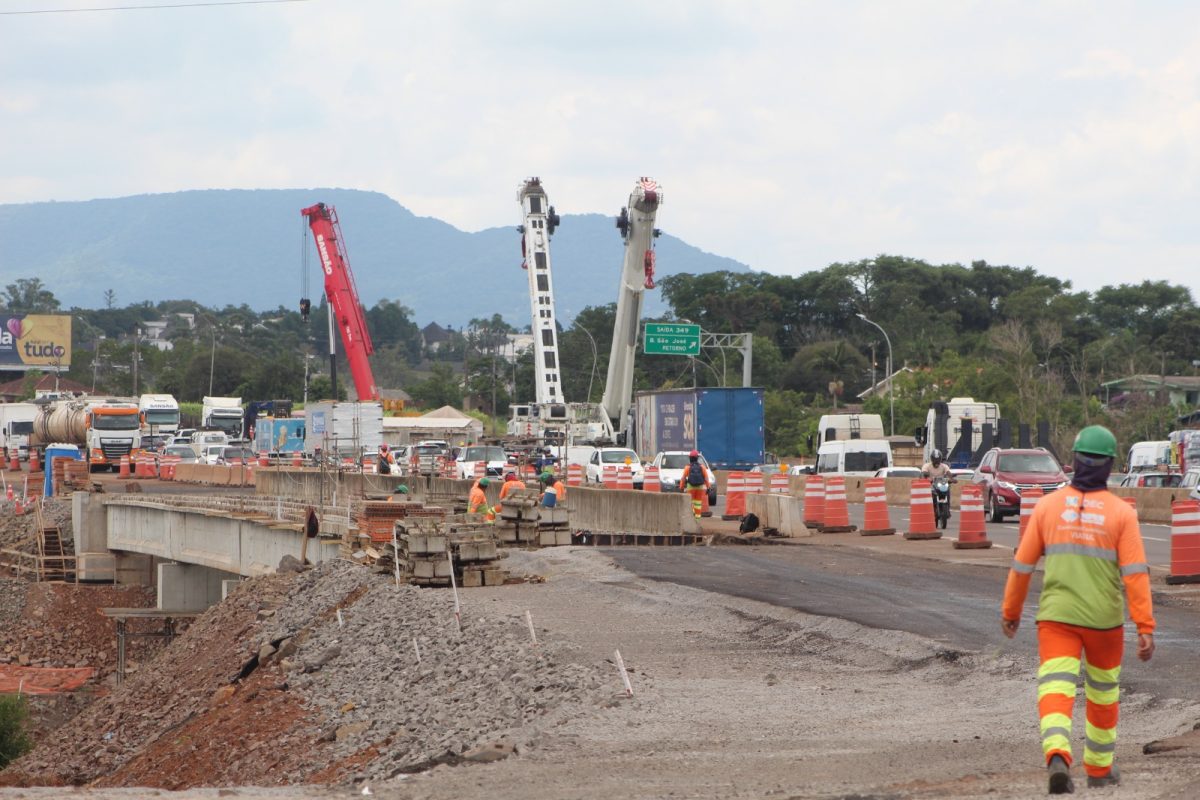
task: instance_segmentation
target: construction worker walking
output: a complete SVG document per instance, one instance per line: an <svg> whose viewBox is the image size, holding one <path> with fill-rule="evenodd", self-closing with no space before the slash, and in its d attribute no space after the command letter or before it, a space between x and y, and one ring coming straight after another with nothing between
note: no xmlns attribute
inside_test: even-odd
<svg viewBox="0 0 1200 800"><path fill-rule="evenodd" d="M1128 598L1130 615L1138 630L1137 658L1147 662L1153 655L1155 627L1147 562L1135 510L1106 488L1117 450L1117 441L1109 430L1099 425L1083 428L1074 441L1074 468L1071 485L1050 493L1037 503L1008 575L1002 607L1001 631L1009 638L1015 637L1032 574L1040 557L1045 556L1045 572L1037 616L1040 665L1038 672L1038 703L1043 751L1049 772L1050 794L1073 793L1070 737L1077 682L1083 659L1086 706L1084 765L1089 788L1117 785L1120 777L1114 763L1125 614L1121 585Z"/></svg>
<svg viewBox="0 0 1200 800"><path fill-rule="evenodd" d="M689 452L689 466L684 470L683 480L687 488L695 518L702 518L704 500L707 495L710 482L706 471L700 461L700 454L696 449Z"/></svg>

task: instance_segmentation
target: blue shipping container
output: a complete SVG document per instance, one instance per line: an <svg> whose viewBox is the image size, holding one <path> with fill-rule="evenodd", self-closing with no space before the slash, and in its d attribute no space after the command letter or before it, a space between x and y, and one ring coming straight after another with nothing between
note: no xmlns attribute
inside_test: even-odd
<svg viewBox="0 0 1200 800"><path fill-rule="evenodd" d="M633 438L640 458L650 461L658 451L698 449L714 469L747 469L764 461L765 442L764 433L763 390L759 388L699 388L639 393L636 398Z"/></svg>

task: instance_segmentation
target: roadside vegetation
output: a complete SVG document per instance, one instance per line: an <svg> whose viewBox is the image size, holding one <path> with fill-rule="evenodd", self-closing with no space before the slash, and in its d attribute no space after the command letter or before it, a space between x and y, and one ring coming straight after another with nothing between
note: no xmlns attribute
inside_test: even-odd
<svg viewBox="0 0 1200 800"><path fill-rule="evenodd" d="M1112 426L1122 442L1163 437L1184 409L1171 407L1165 398L1128 398L1104 384L1133 375L1194 375L1200 355L1200 310L1186 287L1150 280L1085 292L1031 269L975 263L940 265L898 256L883 256L792 276L722 272L666 277L660 287L670 311L661 321L690 320L708 332L753 334L753 384L766 388L767 449L778 453L803 454L820 414L851 406L889 418L891 405L886 390L860 401L859 394L887 376L888 345L878 328L860 319L860 314L888 332L896 371L894 402L896 434L912 434L932 401L961 395L997 402L1005 418L1032 424L1045 419L1062 441L1083 425L1098 422ZM163 319L169 350L138 344L139 391L162 391L194 403L206 394L302 400L307 366L309 398L330 396L326 307L315 306L307 323L292 309L257 312L244 305L212 310L187 300L120 306L110 290L97 309L73 308L74 352L69 377L100 392L133 393L134 331ZM411 308L384 298L365 310L377 351L371 361L380 387L405 389L417 409L468 405L486 415L504 419L511 401L532 398L534 376L530 352L509 361L509 334L529 330L525 320L471 319L434 347L425 344ZM603 391L616 305L587 306L559 335L564 393L569 399L599 401ZM742 357L736 350L706 349L699 358L639 355L635 383L637 390L741 385ZM1 294L7 311L32 313L63 312L51 289L36 279L20 279ZM349 373L343 360L339 367L342 396Z"/></svg>

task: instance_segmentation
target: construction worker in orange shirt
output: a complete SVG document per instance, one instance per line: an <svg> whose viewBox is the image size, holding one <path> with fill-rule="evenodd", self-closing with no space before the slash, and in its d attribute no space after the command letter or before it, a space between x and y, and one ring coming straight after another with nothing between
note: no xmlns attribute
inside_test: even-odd
<svg viewBox="0 0 1200 800"><path fill-rule="evenodd" d="M486 495L486 490L490 483L488 477L481 477L470 490L468 498L468 513L476 513L483 514L486 521L491 522L495 520L495 510L489 505Z"/></svg>
<svg viewBox="0 0 1200 800"><path fill-rule="evenodd" d="M524 482L519 480L515 472L508 472L505 476L505 480L501 487L498 498L502 501L513 491L525 488Z"/></svg>
<svg viewBox="0 0 1200 800"><path fill-rule="evenodd" d="M1119 774L1114 764L1125 612L1122 588L1129 601L1129 613L1138 631L1137 657L1146 662L1153 656L1155 627L1147 562L1136 513L1131 506L1107 490L1107 483L1117 452L1117 440L1109 430L1099 425L1083 428L1074 440L1074 466L1071 485L1048 494L1037 503L1014 558L1005 589L1001 618L1002 631L1009 639L1016 635L1031 577L1040 558L1045 555L1044 577L1037 616L1039 650L1038 699L1042 745L1049 773L1049 794L1073 793L1070 734L1081 656L1085 671L1086 720L1084 767L1090 789L1118 784Z"/></svg>
<svg viewBox="0 0 1200 800"><path fill-rule="evenodd" d="M566 496L566 487L551 471L545 471L539 477L539 481L543 487L543 493L541 499L541 505L544 507L554 507L565 502Z"/></svg>

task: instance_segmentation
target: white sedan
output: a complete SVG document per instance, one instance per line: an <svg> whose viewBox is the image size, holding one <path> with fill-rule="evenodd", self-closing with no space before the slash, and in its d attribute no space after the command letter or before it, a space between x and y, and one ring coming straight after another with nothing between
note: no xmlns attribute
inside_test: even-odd
<svg viewBox="0 0 1200 800"><path fill-rule="evenodd" d="M585 482L596 484L603 483L605 467L619 467L628 465L631 470L634 489L642 489L644 482L644 474L643 467L637 454L634 450L628 448L610 447L602 447L594 450L589 457L585 472Z"/></svg>

